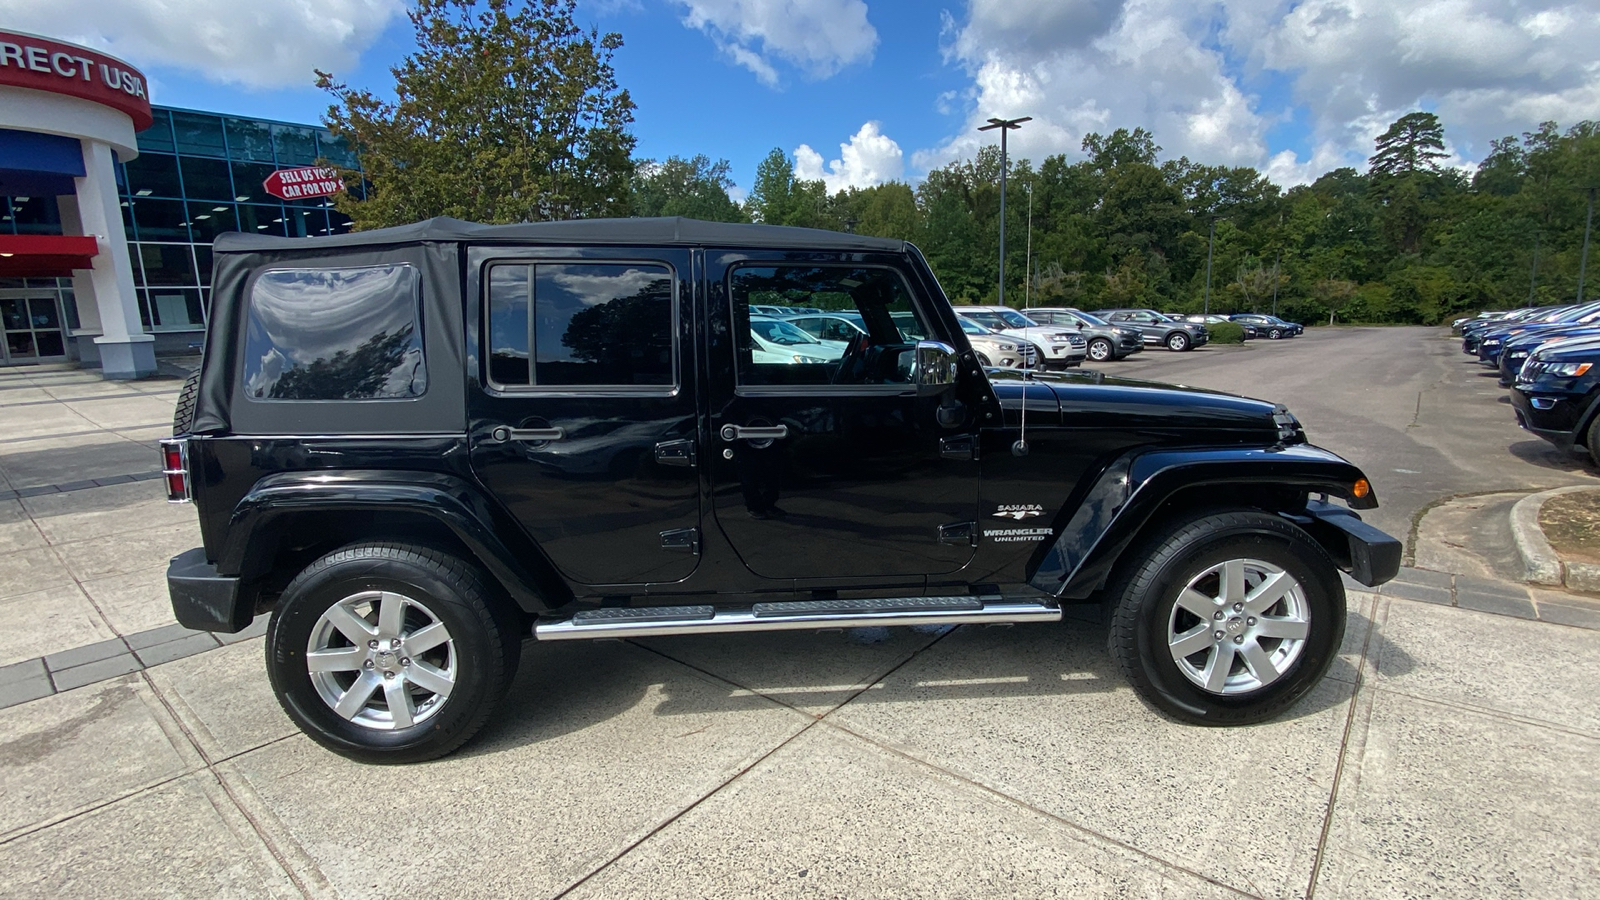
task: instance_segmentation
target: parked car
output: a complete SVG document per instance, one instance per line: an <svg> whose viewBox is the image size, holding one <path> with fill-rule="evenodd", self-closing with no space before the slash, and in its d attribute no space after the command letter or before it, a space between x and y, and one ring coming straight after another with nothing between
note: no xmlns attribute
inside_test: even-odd
<svg viewBox="0 0 1600 900"><path fill-rule="evenodd" d="M1600 322L1600 301L1579 306L1567 306L1556 312L1487 330L1481 333L1478 348L1479 361L1491 367L1498 366L1500 354L1507 339L1531 333L1557 331L1564 328Z"/></svg>
<svg viewBox="0 0 1600 900"><path fill-rule="evenodd" d="M1033 343L1042 354L1041 358L1044 368L1066 368L1080 366L1087 354L1087 340L1074 329L1044 325L1009 307L995 306L964 305L955 307L956 312L997 333Z"/></svg>
<svg viewBox="0 0 1600 900"><path fill-rule="evenodd" d="M1274 316L1256 313L1233 314L1229 318L1232 322L1253 326L1258 334L1270 340L1299 336L1304 333L1304 327L1298 323L1289 322Z"/></svg>
<svg viewBox="0 0 1600 900"><path fill-rule="evenodd" d="M1086 341L1087 358L1095 362L1123 359L1144 349L1142 333L1138 328L1113 324L1075 308L1049 307L1035 307L1026 309L1026 316L1042 324L1077 328Z"/></svg>
<svg viewBox="0 0 1600 900"><path fill-rule="evenodd" d="M1543 343L1526 361L1516 377L1510 399L1519 426L1565 451L1584 447L1595 465L1600 466L1600 408L1596 402L1600 392L1600 337L1585 336Z"/></svg>
<svg viewBox="0 0 1600 900"><path fill-rule="evenodd" d="M841 358L847 346L847 342L835 340L822 340L795 326L790 321L769 316L750 315L750 328L756 362L764 364L788 363L811 364L830 362Z"/></svg>
<svg viewBox="0 0 1600 900"><path fill-rule="evenodd" d="M1600 337L1600 322L1580 325L1574 324L1551 329L1535 330L1509 337L1503 343L1498 359L1499 383L1501 387L1511 387L1523 365L1536 349L1548 343L1576 338Z"/></svg>
<svg viewBox="0 0 1600 900"><path fill-rule="evenodd" d="M1029 342L996 334L972 321L962 318L959 323L982 366L1006 368L1031 367L1037 364L1038 355L1035 347ZM835 313L831 314L797 316L786 320L787 323L804 330L816 337L830 340L845 341L867 334L866 325L861 316L855 313ZM902 332L912 332L911 323L901 324Z"/></svg>
<svg viewBox="0 0 1600 900"><path fill-rule="evenodd" d="M1095 316L1115 325L1137 328L1141 331L1143 342L1150 346L1161 346L1174 351L1186 351L1206 344L1209 340L1209 333L1203 324L1174 321L1150 309L1105 309L1093 311Z"/></svg>
<svg viewBox="0 0 1600 900"><path fill-rule="evenodd" d="M1357 516L1378 502L1359 467L1312 444L1284 406L1222 393L1131 380L984 369L921 253L903 241L812 230L671 219L581 220L486 227L450 219L321 238L218 237L202 367L184 387L161 459L170 500L195 504L202 544L171 559L166 578L176 620L188 628L235 634L266 614L265 661L271 688L288 717L320 745L361 761L397 763L435 758L462 746L490 717L526 654L547 642L876 626L1057 623L1066 604L1106 602L1112 610L1109 646L1117 666L1151 705L1186 723L1239 726L1273 717L1315 688L1340 649L1347 617L1341 571L1372 587L1397 573L1401 545ZM834 361L762 360L752 299L772 292L815 308L849 302L865 327ZM581 434L582 460L559 450Z"/></svg>
<svg viewBox="0 0 1600 900"><path fill-rule="evenodd" d="M1519 322L1533 321L1569 307L1552 307L1527 308L1497 319L1482 320L1468 323L1462 328L1462 352L1474 356L1478 355L1480 340L1487 332Z"/></svg>
<svg viewBox="0 0 1600 900"><path fill-rule="evenodd" d="M1209 326L1221 323L1229 323L1240 326L1243 330L1245 340L1254 339L1260 335L1256 326L1248 322L1235 320L1225 316L1214 314L1191 314L1186 317L1187 321L1196 322Z"/></svg>

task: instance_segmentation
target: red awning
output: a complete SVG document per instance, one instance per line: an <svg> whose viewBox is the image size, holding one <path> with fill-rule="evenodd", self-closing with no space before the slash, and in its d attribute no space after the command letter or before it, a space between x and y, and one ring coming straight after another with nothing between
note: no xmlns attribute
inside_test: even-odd
<svg viewBox="0 0 1600 900"><path fill-rule="evenodd" d="M0 235L0 277L71 277L74 269L87 269L92 267L92 259L98 252L98 240L91 236Z"/></svg>

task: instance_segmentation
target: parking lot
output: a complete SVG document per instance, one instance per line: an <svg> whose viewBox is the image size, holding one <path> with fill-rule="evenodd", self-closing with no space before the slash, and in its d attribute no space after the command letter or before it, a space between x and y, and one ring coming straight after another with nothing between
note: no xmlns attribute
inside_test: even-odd
<svg viewBox="0 0 1600 900"><path fill-rule="evenodd" d="M1494 503L1452 508L1449 498L1510 496L1594 479L1594 472L1517 429L1499 388L1437 328L1313 329L1302 338L1176 353L1152 349L1102 371L1245 393L1286 403L1316 442L1364 466L1383 505L1365 518L1410 542L1415 560L1462 559L1451 568L1409 569L1378 593L1352 591L1344 649L1323 685L1285 716L1258 727L1213 730L1179 725L1146 708L1109 663L1105 629L1088 615L1058 625L704 637L528 645L508 702L474 743L437 763L389 768L353 764L310 743L279 710L266 683L259 636L224 642L173 627L161 577L168 556L199 543L192 509L164 503L153 442L167 431L176 379L115 385L67 368L0 369L0 710L0 894L7 896L911 896L1600 897L1600 763L1600 603L1511 583ZM1427 523L1446 512L1459 517L1444 536Z"/></svg>

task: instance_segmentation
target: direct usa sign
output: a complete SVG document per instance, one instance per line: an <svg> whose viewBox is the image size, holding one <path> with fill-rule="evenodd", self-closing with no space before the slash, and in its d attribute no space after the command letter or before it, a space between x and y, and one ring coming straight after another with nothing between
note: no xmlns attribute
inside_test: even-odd
<svg viewBox="0 0 1600 900"><path fill-rule="evenodd" d="M136 132L149 128L153 121L146 80L142 73L120 60L83 47L23 33L0 31L0 85L27 88L84 99L112 108L129 116Z"/></svg>
<svg viewBox="0 0 1600 900"><path fill-rule="evenodd" d="M317 166L275 170L263 181L263 187L266 192L281 199L290 200L328 196L341 192L345 188L336 168Z"/></svg>

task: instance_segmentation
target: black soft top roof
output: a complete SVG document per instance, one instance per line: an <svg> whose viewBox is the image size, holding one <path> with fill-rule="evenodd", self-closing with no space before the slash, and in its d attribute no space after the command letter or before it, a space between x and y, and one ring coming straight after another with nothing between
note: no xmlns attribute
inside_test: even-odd
<svg viewBox="0 0 1600 900"><path fill-rule="evenodd" d="M223 253L260 252L302 252L333 248L346 248L431 242L504 242L561 244L678 245L780 248L901 252L904 241L816 229L766 225L711 222L680 217L595 219L504 225L485 225L447 217L438 217L408 225L323 237L279 237L225 232L215 240L214 250Z"/></svg>

